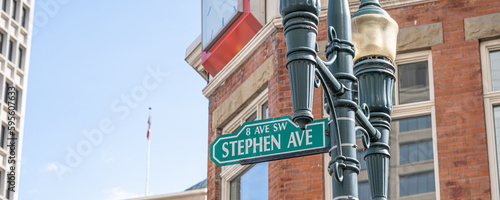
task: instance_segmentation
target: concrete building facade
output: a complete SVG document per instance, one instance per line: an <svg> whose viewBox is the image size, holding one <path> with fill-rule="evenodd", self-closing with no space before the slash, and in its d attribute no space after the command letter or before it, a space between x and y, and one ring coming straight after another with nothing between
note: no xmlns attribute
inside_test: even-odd
<svg viewBox="0 0 500 200"><path fill-rule="evenodd" d="M500 199L500 149L500 90L500 0L380 0L382 5L399 25L397 56L394 62L397 68L394 95L394 108L390 142L391 150L389 199ZM254 5L252 13L263 26L243 48L216 74L208 74L202 63L201 36L186 50L186 60L208 83L203 93L209 100L208 144L212 143L218 135L232 133L244 122L293 114L288 73L286 66L286 44L283 34L282 18L279 14L279 0L250 0L250 5ZM329 154L307 156L268 162L250 166L237 165L218 167L209 158L207 177L207 199L332 199L331 178L327 171ZM366 166L363 160L364 153L359 140L358 158L361 162L359 178L359 199L370 199ZM326 43L326 12L328 1L322 0L318 40L321 59L326 60L323 54ZM316 119L328 117L323 108L322 90L314 89L313 113ZM358 9L359 1L349 0L351 13ZM250 190L260 196L252 196Z"/></svg>
<svg viewBox="0 0 500 200"><path fill-rule="evenodd" d="M23 136L24 123L29 66L35 2L32 0L1 0L0 5L0 77L2 92L2 96L0 116L1 125L0 140L0 199L18 199L18 195ZM14 193L8 189L14 187Z"/></svg>

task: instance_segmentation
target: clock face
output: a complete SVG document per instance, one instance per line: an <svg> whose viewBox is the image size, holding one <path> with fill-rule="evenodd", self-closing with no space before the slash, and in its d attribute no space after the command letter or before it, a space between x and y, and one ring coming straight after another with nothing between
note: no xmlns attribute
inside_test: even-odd
<svg viewBox="0 0 500 200"><path fill-rule="evenodd" d="M237 18L243 11L243 0L202 0L202 48L206 49L214 44L216 41Z"/></svg>

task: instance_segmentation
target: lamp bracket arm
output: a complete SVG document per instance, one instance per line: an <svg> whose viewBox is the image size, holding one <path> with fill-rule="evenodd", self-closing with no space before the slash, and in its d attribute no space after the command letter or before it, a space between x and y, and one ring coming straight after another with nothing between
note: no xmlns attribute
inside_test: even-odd
<svg viewBox="0 0 500 200"><path fill-rule="evenodd" d="M336 145L329 144L331 145L329 152L332 156L332 151L336 150L337 157L329 163L328 171L334 178L338 182L343 182L343 169L346 168L346 164L344 162L346 159L342 151L342 145L336 112L334 107L334 103L329 89L326 87L326 81L319 69L317 68L315 71L316 75L321 83L323 87L329 108L331 117L328 127L328 132L334 131L333 133L329 133L331 137L335 137ZM317 87L320 85L316 83ZM335 78L332 80L337 80Z"/></svg>
<svg viewBox="0 0 500 200"><path fill-rule="evenodd" d="M336 112L334 108L334 102L332 98L331 94L328 88L324 87L323 87L329 108L332 120L330 121L328 129L333 129L334 131L333 136L331 133L330 135L335 137L336 139L335 141L337 142L336 146L340 147L341 145L341 139L340 134L337 117ZM319 71L317 68L315 71L317 76L322 85L325 86L325 80L323 76ZM342 148L337 148L337 155L343 155L342 150ZM330 154L333 149L334 148L330 148ZM333 127L330 125L333 124Z"/></svg>
<svg viewBox="0 0 500 200"><path fill-rule="evenodd" d="M361 127L365 129L369 136L370 136L369 139L373 141L379 140L381 138L381 134L369 121L369 117L370 113L367 105L366 104L362 104L362 108L361 108L353 101L345 99L337 99L335 102L335 106L339 106L351 108L355 113L355 118L358 123Z"/></svg>
<svg viewBox="0 0 500 200"><path fill-rule="evenodd" d="M323 79L324 83L323 85L325 86L336 95L339 95L344 93L347 89L343 84L338 81L328 69L326 66L324 61L316 55L316 60L318 64L316 67L318 73L316 74L320 74L324 80ZM335 56L332 58L331 63L336 59L336 53Z"/></svg>

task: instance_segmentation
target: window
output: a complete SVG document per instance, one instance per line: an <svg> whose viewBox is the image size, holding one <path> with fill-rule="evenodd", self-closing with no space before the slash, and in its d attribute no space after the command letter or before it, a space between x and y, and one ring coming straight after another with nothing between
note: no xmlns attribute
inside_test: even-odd
<svg viewBox="0 0 500 200"><path fill-rule="evenodd" d="M500 180L499 176L500 172L500 76L500 40L492 40L490 41L482 42L480 45L482 75L483 81L483 88L485 117L487 134L487 141L490 177L491 195L492 199L500 199Z"/></svg>
<svg viewBox="0 0 500 200"><path fill-rule="evenodd" d="M4 52L3 53L3 48L4 34L0 32L0 53L3 54Z"/></svg>
<svg viewBox="0 0 500 200"><path fill-rule="evenodd" d="M424 116L403 118L394 120L391 124L392 128L390 137L391 155L391 164L390 173L398 176L392 176L400 179L390 181L399 181L399 195L393 193L392 197L399 197L430 193L425 198L435 199L436 195L431 193L435 191L434 187L436 181L434 175L434 158L433 135L431 115ZM397 149L398 145L399 151Z"/></svg>
<svg viewBox="0 0 500 200"><path fill-rule="evenodd" d="M14 103L15 109L17 111L19 111L19 105L18 105L20 101L19 98L19 90L16 88L14 88L15 96L15 102L14 100L15 105Z"/></svg>
<svg viewBox="0 0 500 200"><path fill-rule="evenodd" d="M420 62L398 65L398 69L399 89L398 87L399 95L399 104L411 103L430 100L429 89L428 76L427 61L422 61L424 62Z"/></svg>
<svg viewBox="0 0 500 200"><path fill-rule="evenodd" d="M8 105L9 100L10 102L9 97L9 92L11 92L13 91L9 91L9 87L13 87L12 86L9 82L6 82L6 85L4 95L4 103ZM15 102L12 103L15 103L15 110L18 110L18 103L20 102L19 97L19 90L16 88L14 88Z"/></svg>
<svg viewBox="0 0 500 200"><path fill-rule="evenodd" d="M500 106L496 106L493 108L494 122L494 130L495 136L496 148L497 156L496 154L497 162L497 166L500 166L500 144ZM500 174L500 169L497 169L499 173L497 174Z"/></svg>
<svg viewBox="0 0 500 200"><path fill-rule="evenodd" d="M4 143L5 143L4 141L6 137L7 133L6 135L6 130L7 130L5 126L3 124L1 127L0 143L0 147L3 148L4 148Z"/></svg>
<svg viewBox="0 0 500 200"><path fill-rule="evenodd" d="M16 20L17 10L17 2L18 4L17 0L12 0L12 4L11 17L15 20Z"/></svg>
<svg viewBox="0 0 500 200"><path fill-rule="evenodd" d="M26 26L26 24L27 11L26 7L23 6L21 12L21 24L24 28L28 28Z"/></svg>
<svg viewBox="0 0 500 200"><path fill-rule="evenodd" d="M431 160L433 159L433 154L432 141L430 140L426 140L428 141L409 143L400 145L400 164L404 164L418 162L422 161Z"/></svg>
<svg viewBox="0 0 500 200"><path fill-rule="evenodd" d="M7 81L5 87L4 91L5 89L4 96L4 103L6 103L7 105L8 101L8 91L10 86L11 88L11 83L10 85Z"/></svg>
<svg viewBox="0 0 500 200"><path fill-rule="evenodd" d="M402 133L416 131L430 129L431 127L431 120L430 116L423 116L425 117L421 117L411 118L399 120L399 133Z"/></svg>
<svg viewBox="0 0 500 200"><path fill-rule="evenodd" d="M20 47L19 46L18 53L19 53L18 58L18 64L17 62L19 69L22 69L23 59L24 53L24 49Z"/></svg>
<svg viewBox="0 0 500 200"><path fill-rule="evenodd" d="M432 77L431 63L431 53L427 51L425 52L421 52L399 55L396 61L396 71L397 81L396 79L393 95L393 104L398 105L422 102L431 101L433 100L432 96L433 93L431 85L433 80L428 77Z"/></svg>
<svg viewBox="0 0 500 200"><path fill-rule="evenodd" d="M10 193L11 193L9 189L10 188L6 186L5 189L6 187L5 197L6 199L10 199Z"/></svg>
<svg viewBox="0 0 500 200"><path fill-rule="evenodd" d="M400 178L400 197L408 196L411 195L427 193L435 191L435 187L434 172L425 172L427 173L414 174L416 175L402 176Z"/></svg>
<svg viewBox="0 0 500 200"><path fill-rule="evenodd" d="M9 41L9 47L8 58L12 63L13 59L13 55L14 41L10 40Z"/></svg>
<svg viewBox="0 0 500 200"><path fill-rule="evenodd" d="M2 0L2 7L3 11L7 12L7 0Z"/></svg>
<svg viewBox="0 0 500 200"><path fill-rule="evenodd" d="M360 170L367 170L367 166L366 162L364 158L365 156L365 152L361 150L359 150L356 152L356 156L358 160L360 163Z"/></svg>
<svg viewBox="0 0 500 200"><path fill-rule="evenodd" d="M268 163L266 162L264 163L260 163L255 165L242 174L237 177L230 182L230 200L243 200L264 199L268 199Z"/></svg>
<svg viewBox="0 0 500 200"><path fill-rule="evenodd" d="M370 187L368 182L362 182L358 184L358 194L359 200L371 200L371 192Z"/></svg>
<svg viewBox="0 0 500 200"><path fill-rule="evenodd" d="M222 179L222 199L239 200L264 199L268 199L268 162L264 162L252 165L237 165L223 166L222 171L220 175ZM235 132L243 123L258 120L269 118L269 110L267 100L267 95L268 91L266 88L262 93L257 96L253 101L248 104L246 108L230 121L223 129L224 134L229 134Z"/></svg>
<svg viewBox="0 0 500 200"><path fill-rule="evenodd" d="M403 196L406 199L438 199L439 193L434 188L439 187L439 177L434 177L434 174L439 174L438 164L436 148L436 131L433 125L434 121L434 95L433 86L432 59L431 50L404 54L398 54L395 62L397 65L395 73L396 77L393 94L393 112L392 117L390 139L389 143L391 156L389 170L389 182L388 199L398 199ZM367 154L363 150L363 146L359 135L356 142L357 148L356 156L360 163L360 172L358 178L358 194L360 200L371 199L367 169L367 164L363 157ZM325 199L331 199L332 194L331 187L331 177L326 171L325 176L325 191L326 195ZM408 185L414 182L415 176L418 184L422 183L423 187L416 187L416 193L408 192ZM325 154L325 169L331 157ZM422 182L425 174L425 184ZM323 117L327 116L325 112Z"/></svg>
<svg viewBox="0 0 500 200"><path fill-rule="evenodd" d="M500 50L496 50L498 51L493 51L489 53L490 59L491 74L492 90L495 91L499 91L500 89Z"/></svg>
<svg viewBox="0 0 500 200"><path fill-rule="evenodd" d="M398 134L406 134L416 139L410 139L410 142L400 143L399 153L400 155L400 164L414 163L417 162L431 160L433 159L433 146L431 138L431 131L432 125L430 116L425 116L421 117L416 117L398 120L399 132ZM428 135L426 139L418 141L424 134ZM411 136L413 135L420 135L418 136Z"/></svg>

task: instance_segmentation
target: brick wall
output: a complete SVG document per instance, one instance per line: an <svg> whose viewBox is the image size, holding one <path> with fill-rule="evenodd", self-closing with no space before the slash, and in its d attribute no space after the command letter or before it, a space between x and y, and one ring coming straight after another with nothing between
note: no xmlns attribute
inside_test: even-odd
<svg viewBox="0 0 500 200"><path fill-rule="evenodd" d="M275 46L275 37L270 37L253 53L246 62L242 65L226 79L223 85L216 89L216 90L209 98L209 117L208 124L209 122L208 151L210 153L210 145L216 138L219 134L217 133L217 129L222 127L212 127L212 112L225 101L231 94L235 90L269 57L273 54ZM221 199L221 178L220 176L221 168L216 165L208 158L207 177L207 198L216 200Z"/></svg>
<svg viewBox="0 0 500 200"><path fill-rule="evenodd" d="M401 28L418 25L442 22L444 36L444 44L432 47L433 71L438 153L440 189L441 199L490 199L490 189L486 140L481 69L478 40L465 41L464 27L464 18L500 12L500 1L490 0L444 0L435 2L388 10L389 14L396 20Z"/></svg>
<svg viewBox="0 0 500 200"><path fill-rule="evenodd" d="M289 159L269 162L269 199L274 199L279 200L284 199L288 200L311 199L323 199L324 195L323 170L324 172L322 155L314 155ZM277 117L287 115L293 116L293 112L288 72L286 68L286 43L282 29L273 37L276 37L276 49L274 59L275 72L269 83L269 99L270 117ZM314 92L315 97L313 103L313 114L316 120L321 118L322 107L321 90L316 88Z"/></svg>
<svg viewBox="0 0 500 200"><path fill-rule="evenodd" d="M444 44L432 47L434 89L438 151L440 191L441 199L490 199L490 191L483 98L481 70L478 40L465 41L463 22L464 18L500 12L500 0L443 0L434 2L414 5L409 7L390 9L389 13L398 23L400 28L442 22L444 34ZM230 76L209 98L209 145L218 135L212 126L212 112L268 58L274 54L274 73L267 86L269 90L269 117L276 117L293 114L289 87L288 72L285 66L286 60L286 45L282 30L278 30L261 45L245 63ZM269 199L324 199L323 160L321 154L303 157L269 162ZM220 168L208 159L208 199L221 199ZM321 118L322 107L321 90L316 88L313 113L316 119ZM326 40L326 21L322 20L319 27L320 33L317 40L322 41Z"/></svg>

